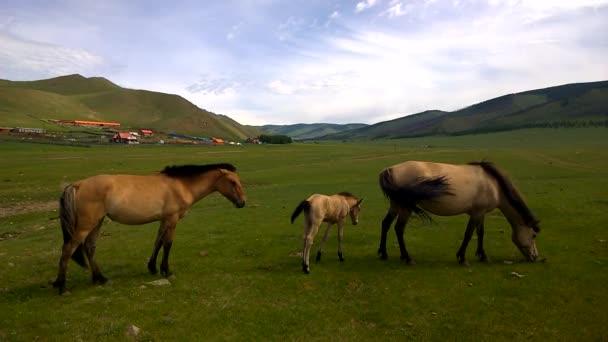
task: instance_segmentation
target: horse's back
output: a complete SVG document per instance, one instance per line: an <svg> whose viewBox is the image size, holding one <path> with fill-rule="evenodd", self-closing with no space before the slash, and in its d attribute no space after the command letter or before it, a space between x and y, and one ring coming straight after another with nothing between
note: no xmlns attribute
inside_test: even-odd
<svg viewBox="0 0 608 342"><path fill-rule="evenodd" d="M80 206L86 206L89 212L102 212L113 220L126 224L139 224L151 222L158 220L162 217L163 212L172 211L177 211L176 207L187 206L175 197L175 191L164 177L157 175L134 175L118 174L116 175L96 175L74 183L78 190L77 197Z"/></svg>
<svg viewBox="0 0 608 342"><path fill-rule="evenodd" d="M466 164L453 164L417 161L407 161L387 168L383 172L388 170L393 182L398 186L412 184L418 182L422 179L435 179L439 177L444 177L450 193L430 201L421 202L420 206L426 210L437 215L446 216L490 210L498 206L500 194L495 179L490 176L479 166Z"/></svg>

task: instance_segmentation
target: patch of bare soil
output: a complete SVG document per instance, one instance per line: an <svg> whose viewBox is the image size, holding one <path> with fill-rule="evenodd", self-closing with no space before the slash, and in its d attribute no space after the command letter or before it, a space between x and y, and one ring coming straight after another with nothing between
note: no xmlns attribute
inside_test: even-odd
<svg viewBox="0 0 608 342"><path fill-rule="evenodd" d="M0 217L6 217L34 212L50 211L54 209L58 209L58 201L51 201L47 202L23 202L19 203L6 207L0 205Z"/></svg>

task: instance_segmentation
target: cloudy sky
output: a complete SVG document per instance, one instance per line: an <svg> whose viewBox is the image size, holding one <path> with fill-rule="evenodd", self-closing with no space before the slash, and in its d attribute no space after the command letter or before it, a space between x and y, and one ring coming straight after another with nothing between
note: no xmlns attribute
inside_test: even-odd
<svg viewBox="0 0 608 342"><path fill-rule="evenodd" d="M0 79L33 80L77 73L87 77L102 76L124 87L179 94L204 109L229 116L243 124L281 124L325 122L338 123L374 123L430 109L454 110L493 97L520 91L568 83L608 80L608 0L434 0L216 0L201 1L53 0L3 0L0 4Z"/></svg>

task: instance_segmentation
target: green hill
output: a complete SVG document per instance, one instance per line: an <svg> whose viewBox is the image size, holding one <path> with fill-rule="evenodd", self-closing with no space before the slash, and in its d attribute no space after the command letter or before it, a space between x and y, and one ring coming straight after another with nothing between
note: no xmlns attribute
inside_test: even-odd
<svg viewBox="0 0 608 342"><path fill-rule="evenodd" d="M327 135L320 138L326 140L396 138L435 135L455 135L499 131L531 127L546 127L588 125L605 125L608 121L608 81L570 84L506 95L485 101L453 112L447 112L435 110L419 113L352 130Z"/></svg>
<svg viewBox="0 0 608 342"><path fill-rule="evenodd" d="M296 140L312 139L331 134L355 129L367 126L366 124L353 123L351 124L340 124L318 123L312 124L303 124L281 125L273 125L255 126L255 127L272 134L280 134L289 136Z"/></svg>
<svg viewBox="0 0 608 342"><path fill-rule="evenodd" d="M86 78L80 75L69 75L50 79L35 81L16 81L0 80L0 126L17 126L40 127L42 119L65 119L111 121L120 122L123 128L148 128L167 133L173 132L183 134L202 136L212 136L234 140L241 140L261 134L257 129L243 126L229 118L201 109L180 96L156 92L123 88L102 77Z"/></svg>

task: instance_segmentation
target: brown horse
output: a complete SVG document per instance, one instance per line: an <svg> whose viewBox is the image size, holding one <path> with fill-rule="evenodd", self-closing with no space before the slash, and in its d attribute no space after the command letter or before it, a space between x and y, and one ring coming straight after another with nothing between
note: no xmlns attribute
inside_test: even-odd
<svg viewBox="0 0 608 342"><path fill-rule="evenodd" d="M457 253L457 258L461 264L466 264L465 251L475 229L479 239L476 254L482 262L488 260L483 248L484 226L484 215L497 207L502 212L512 227L512 240L528 261L534 261L538 255L534 237L541 230L536 219L511 181L491 162L474 162L464 165L457 165L429 162L409 161L384 169L379 176L380 187L390 202L390 207L382 223L382 232L378 253L382 259L387 259L386 244L386 236L394 219L397 218L395 229L401 253L401 258L411 264L415 263L407 252L403 236L406 224L412 212L430 220L427 212L442 216L450 216L465 213L470 216L463 241Z"/></svg>
<svg viewBox="0 0 608 342"><path fill-rule="evenodd" d="M325 233L316 257L316 261L320 261L324 244L327 240L329 231L333 224L337 224L338 228L338 256L340 261L344 261L342 253L343 227L344 220L349 214L353 225L357 225L360 210L363 199L359 199L348 192L342 192L338 194L330 196L319 194L313 194L308 199L301 202L295 209L291 217L292 224L299 214L303 211L305 212L305 219L303 239L302 265L303 271L307 274L310 272L309 267L309 254L320 225L324 222L328 223Z"/></svg>
<svg viewBox="0 0 608 342"><path fill-rule="evenodd" d="M160 220L160 225L152 254L148 263L148 269L153 274L157 274L156 261L162 245L164 251L161 266L161 273L165 276L171 276L168 261L177 223L187 212L192 205L216 190L240 208L244 207L246 198L234 165L223 164L170 166L155 175L98 175L67 185L60 199L60 217L64 240L57 279L53 282L53 286L59 289L60 294L64 293L67 268L70 257L83 267L87 267L86 256L91 269L93 282L103 284L108 280L102 275L94 257L97 238L105 216L116 222L131 225L140 225Z"/></svg>

